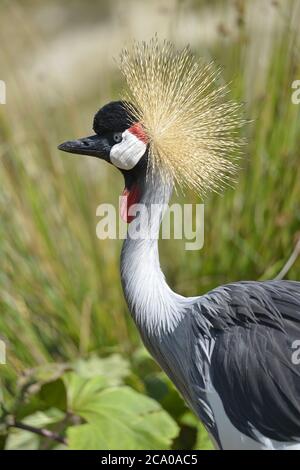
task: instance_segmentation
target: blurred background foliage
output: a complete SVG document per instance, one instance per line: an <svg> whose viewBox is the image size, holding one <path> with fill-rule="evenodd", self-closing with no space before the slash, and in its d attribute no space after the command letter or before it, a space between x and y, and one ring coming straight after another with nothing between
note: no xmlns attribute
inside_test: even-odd
<svg viewBox="0 0 300 470"><path fill-rule="evenodd" d="M300 79L300 2L296 0L184 0L70 1L2 0L0 4L0 77L7 85L7 105L0 105L0 264L0 338L6 343L7 365L0 365L1 403L0 446L7 448L66 448L63 444L14 427L18 423L47 428L67 439L71 448L162 448L199 449L212 448L207 435L167 379L142 346L123 299L119 276L120 241L96 239L96 208L102 201L117 205L123 182L118 172L99 161L63 154L57 150L57 145L64 140L90 134L93 113L106 102L120 97L123 85L114 60L124 44L132 39L149 39L157 32L159 37L170 39L179 47L189 43L196 54L223 66L223 78L231 83L232 98L245 102L246 117L251 121L246 131L248 141L237 187L226 191L223 196L210 196L205 202L205 244L200 252L186 252L182 241L174 240L161 242L162 265L172 288L184 295L200 294L220 284L243 279L265 279L274 277L286 263L300 237L300 107L291 102L293 80ZM300 263L296 259L286 277L300 280ZM196 202L195 196L186 193L185 201Z"/></svg>

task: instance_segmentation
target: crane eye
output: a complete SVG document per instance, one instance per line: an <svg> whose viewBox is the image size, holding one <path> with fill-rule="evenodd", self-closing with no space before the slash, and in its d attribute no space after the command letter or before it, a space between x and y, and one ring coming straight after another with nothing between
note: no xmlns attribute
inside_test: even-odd
<svg viewBox="0 0 300 470"><path fill-rule="evenodd" d="M115 143L120 143L122 140L122 133L120 132L117 132L113 133L113 139Z"/></svg>

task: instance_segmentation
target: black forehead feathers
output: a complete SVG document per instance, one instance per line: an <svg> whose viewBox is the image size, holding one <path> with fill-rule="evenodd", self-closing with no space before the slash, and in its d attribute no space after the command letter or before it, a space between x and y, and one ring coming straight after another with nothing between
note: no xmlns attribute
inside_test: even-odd
<svg viewBox="0 0 300 470"><path fill-rule="evenodd" d="M96 134L101 134L110 131L122 132L131 126L134 121L135 121L133 116L128 110L125 105L125 102L121 101L115 101L107 104L100 109L96 114L94 118L93 125L93 129Z"/></svg>

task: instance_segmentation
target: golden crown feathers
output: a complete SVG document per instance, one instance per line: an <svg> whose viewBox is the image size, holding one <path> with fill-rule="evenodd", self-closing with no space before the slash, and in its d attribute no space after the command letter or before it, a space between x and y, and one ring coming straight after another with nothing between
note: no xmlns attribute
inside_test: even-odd
<svg viewBox="0 0 300 470"><path fill-rule="evenodd" d="M126 102L129 110L144 129L148 137L149 149L149 170L158 168L166 180L172 179L180 187L193 189L204 196L209 190L218 191L225 185L231 182L237 169L237 159L244 143L239 130L246 122L242 116L242 105L228 99L229 88L227 84L219 85L220 69L215 67L213 62L206 64L201 60L197 60L188 46L178 51L170 41L160 42L156 36L149 42L135 42L120 53L119 67L127 83Z"/></svg>

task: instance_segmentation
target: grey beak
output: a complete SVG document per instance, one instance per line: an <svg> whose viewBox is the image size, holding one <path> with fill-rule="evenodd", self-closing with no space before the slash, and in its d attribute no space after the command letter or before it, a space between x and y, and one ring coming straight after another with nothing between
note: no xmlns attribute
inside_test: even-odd
<svg viewBox="0 0 300 470"><path fill-rule="evenodd" d="M102 137L98 135L94 135L71 141L67 141L59 145L58 149L69 153L85 155L93 156L109 161L109 153L110 147L106 138Z"/></svg>

